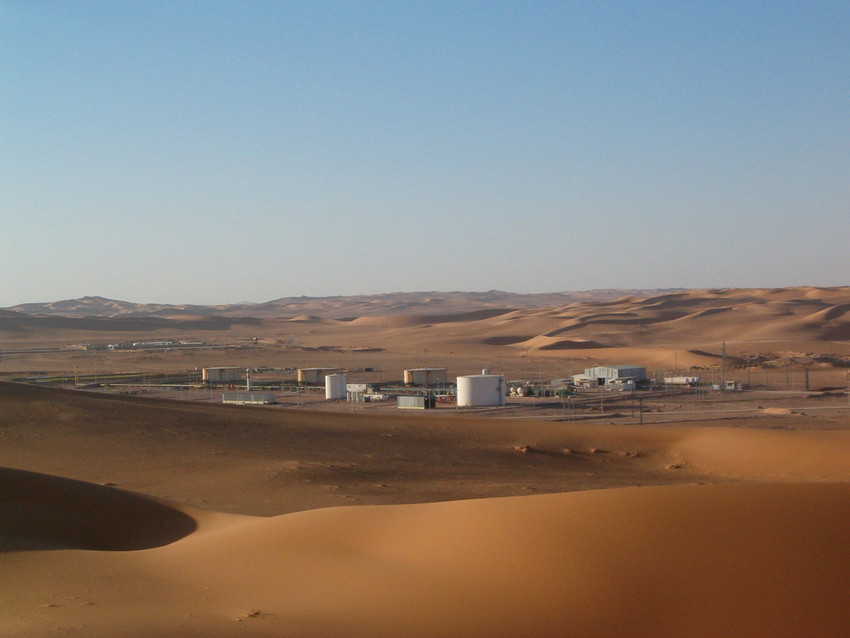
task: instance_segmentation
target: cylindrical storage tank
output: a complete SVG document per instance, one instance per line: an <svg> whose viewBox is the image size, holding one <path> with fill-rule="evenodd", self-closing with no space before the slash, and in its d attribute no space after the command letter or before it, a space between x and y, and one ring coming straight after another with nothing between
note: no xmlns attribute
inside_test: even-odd
<svg viewBox="0 0 850 638"><path fill-rule="evenodd" d="M346 398L346 390L347 378L345 374L328 374L325 378L326 399L342 399Z"/></svg>
<svg viewBox="0 0 850 638"><path fill-rule="evenodd" d="M505 380L503 375L474 375L457 377L457 406L462 407L489 406L500 406L505 404Z"/></svg>

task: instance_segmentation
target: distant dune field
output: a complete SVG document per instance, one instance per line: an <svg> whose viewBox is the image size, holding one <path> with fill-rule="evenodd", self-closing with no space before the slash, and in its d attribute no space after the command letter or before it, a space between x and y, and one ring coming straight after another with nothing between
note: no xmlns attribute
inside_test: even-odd
<svg viewBox="0 0 850 638"><path fill-rule="evenodd" d="M294 365L366 365L374 368L405 367L428 364L447 365L463 375L483 367L502 367L511 374L529 373L530 360L564 374L598 363L624 362L663 369L718 366L724 346L730 363L806 357L809 363L823 356L850 365L850 287L822 288L800 287L779 289L681 290L645 297L628 294L613 298L612 291L600 291L594 300L570 301L580 293L522 296L509 293L399 293L369 297L307 299L232 307L154 306L90 298L50 304L31 304L0 312L0 353L31 345L65 348L68 344L109 343L151 339L188 339L235 347L252 345L251 351L228 353L233 365L267 366ZM0 359L0 373L21 369L68 369L76 365L168 369L229 364L220 351L163 352L154 359L129 352L89 356L75 361L69 353L35 356L16 364L12 354ZM372 355L355 362L352 352L370 350Z"/></svg>

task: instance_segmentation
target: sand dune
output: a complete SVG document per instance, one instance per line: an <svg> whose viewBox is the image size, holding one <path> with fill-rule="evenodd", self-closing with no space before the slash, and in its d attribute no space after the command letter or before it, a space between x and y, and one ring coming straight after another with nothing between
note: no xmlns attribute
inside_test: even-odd
<svg viewBox="0 0 850 638"><path fill-rule="evenodd" d="M400 506L332 508L267 518L225 517L204 528L205 513L198 513L199 530L174 542L143 551L30 551L0 562L0 585L17 595L6 604L0 636L45 636L73 629L95 636L455 636L844 636L850 624L850 608L846 604L850 555L845 532L850 524L850 484L765 484L639 488ZM52 511L57 520L67 511L59 499ZM93 488L89 497L106 495Z"/></svg>
<svg viewBox="0 0 850 638"><path fill-rule="evenodd" d="M847 339L850 334L848 315L850 289L840 288L816 291L808 288L799 289L690 291L642 299L630 297L611 301L576 303L556 309L537 309L514 317L510 334L536 334L521 343L504 344L543 351L554 349L548 338L565 336L619 346L668 347L672 344L692 342L697 335L706 342L779 340L783 339L832 340ZM488 322L482 321L482 331L489 333ZM492 323L493 337L497 336L497 324Z"/></svg>
<svg viewBox="0 0 850 638"><path fill-rule="evenodd" d="M850 481L850 431L818 432L795 432L789 437L772 430L732 430L725 428L700 429L696 428L686 434L675 447L677 452L695 470L746 480L827 481Z"/></svg>
<svg viewBox="0 0 850 638"><path fill-rule="evenodd" d="M576 350L599 349L609 347L604 344L601 344L595 341L580 339L564 339L541 345L539 344L534 344L541 350Z"/></svg>
<svg viewBox="0 0 850 638"><path fill-rule="evenodd" d="M850 623L845 597L850 556L842 531L850 524L850 485L747 486L646 488L383 508L323 510L230 527L191 545L169 547L162 565L209 566L215 556L228 556L216 569L185 570L199 586L226 571L233 578L219 589L233 610L254 609L290 622L294 636L303 630L307 635L504 636L696 636L719 635L760 636L843 635Z"/></svg>
<svg viewBox="0 0 850 638"><path fill-rule="evenodd" d="M455 314L433 315L419 315L413 314L401 315L365 316L354 319L350 322L352 325L365 326L392 327L403 327L416 326L424 324L438 324L477 321L494 317L499 317L511 313L514 309L491 308Z"/></svg>

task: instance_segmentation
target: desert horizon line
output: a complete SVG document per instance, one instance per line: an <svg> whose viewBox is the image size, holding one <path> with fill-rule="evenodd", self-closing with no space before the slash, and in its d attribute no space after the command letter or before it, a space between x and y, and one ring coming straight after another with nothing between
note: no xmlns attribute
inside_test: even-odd
<svg viewBox="0 0 850 638"><path fill-rule="evenodd" d="M97 294L90 294L46 301L26 301L0 307L0 309L9 310L26 306L51 305L72 302L95 300L140 305L169 306L196 306L200 307L217 306L258 306L284 300L309 299L313 300L362 298L367 297L387 297L395 295L420 295L427 294L450 295L477 295L496 294L526 297L539 296L572 295L587 293L636 293L706 291L769 290L786 290L810 288L817 289L838 289L847 288L850 284L832 285L809 284L778 286L691 286L619 287L581 288L531 292L522 292L501 289L473 290L456 289L452 290L397 290L371 293L283 295L262 301L208 302L134 301L128 298L109 297Z"/></svg>

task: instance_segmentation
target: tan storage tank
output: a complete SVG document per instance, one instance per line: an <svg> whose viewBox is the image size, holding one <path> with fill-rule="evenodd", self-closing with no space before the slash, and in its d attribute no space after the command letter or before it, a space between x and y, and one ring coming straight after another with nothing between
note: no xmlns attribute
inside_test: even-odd
<svg viewBox="0 0 850 638"><path fill-rule="evenodd" d="M404 370L404 385L427 386L445 385L447 380L447 368L430 368L416 368Z"/></svg>
<svg viewBox="0 0 850 638"><path fill-rule="evenodd" d="M340 373L340 368L323 368L317 367L315 368L299 368L297 372L297 380L299 384L323 384L326 376L330 374Z"/></svg>
<svg viewBox="0 0 850 638"><path fill-rule="evenodd" d="M244 368L236 367L210 367L202 369L202 381L209 384L242 382Z"/></svg>

